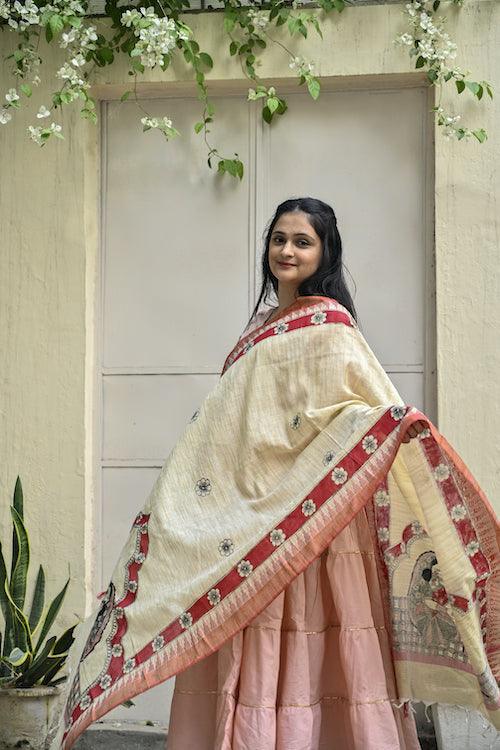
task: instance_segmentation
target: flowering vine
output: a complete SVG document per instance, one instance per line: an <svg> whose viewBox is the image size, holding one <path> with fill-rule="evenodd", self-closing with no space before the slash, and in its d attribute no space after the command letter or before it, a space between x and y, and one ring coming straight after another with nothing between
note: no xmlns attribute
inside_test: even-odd
<svg viewBox="0 0 500 750"><path fill-rule="evenodd" d="M208 96L205 72L213 67L212 56L200 50L191 30L180 18L190 0L155 0L147 7L136 2L118 6L119 0L106 0L105 17L111 19L111 34L109 38L99 33L88 12L88 0L54 0L45 4L31 0L0 0L0 29L16 33L20 39L16 51L4 59L13 59L12 74L20 83L9 88L0 109L0 125L7 125L12 119L14 110L21 106L21 94L28 98L32 96L32 87L40 84L39 68L42 61L37 51L42 32L48 42L56 41L66 52L65 63L55 72L61 87L52 94L52 105L41 105L36 115L38 120L50 119L56 109L79 99L83 100L80 116L97 123L96 103L89 93L91 74L95 68L113 64L117 53L127 54L130 66L129 75L134 77L134 87L123 94L122 102L132 96L143 115L140 120L144 131L157 128L167 140L180 135L169 117L152 117L137 97L137 75L158 66L165 72L177 51L181 51L186 62L193 68L203 110L201 120L194 125L194 132L202 133L208 150L208 166L216 157L219 171L243 179L243 165L236 153L234 158L224 158L208 139L215 109ZM264 86L255 70L262 62L257 55L271 42L281 47L301 85L305 83L311 97L316 100L320 93L320 82L314 74L314 62L293 53L283 43L272 36L272 27L286 26L291 37L301 34L306 39L311 26L323 39L318 16L311 8L300 10L301 0L266 0L257 7L242 6L239 0L224 0L223 25L230 40L229 55L238 57L244 75L256 85L248 90L247 100L262 99L262 117L267 124L285 113L287 105L274 86ZM446 17L437 15L442 0L410 0L402 11L408 28L393 40L395 44L407 49L411 57L416 57L415 68L426 68L428 82L440 88L439 102L434 108L436 121L447 138L467 139L473 136L481 143L488 137L484 129L474 130L456 126L461 116L446 112L441 105L443 84L455 80L457 94L467 90L480 100L485 90L492 99L492 85L485 81L477 82L466 79L469 73L450 66L456 55L456 46L444 30ZM48 126L30 125L27 129L30 138L42 147L52 135L64 139L61 125L53 120ZM354 0L319 0L316 4L326 15L332 11L342 12ZM463 5L464 0L446 0L456 6Z"/></svg>

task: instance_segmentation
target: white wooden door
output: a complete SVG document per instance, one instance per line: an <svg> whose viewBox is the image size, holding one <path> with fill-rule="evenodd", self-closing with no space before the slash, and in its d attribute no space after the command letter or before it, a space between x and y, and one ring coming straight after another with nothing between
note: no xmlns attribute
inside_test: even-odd
<svg viewBox="0 0 500 750"><path fill-rule="evenodd" d="M323 92L315 103L304 92L287 95L289 109L282 121L262 127L258 104L233 95L215 97L216 120L212 128L213 140L225 155L239 154L247 170L242 183L208 170L202 137L193 133L193 125L200 117L200 102L194 97L154 99L145 104L154 117L168 114L183 136L167 144L158 131L143 133L135 103L112 101L103 104L102 175L102 339L100 373L102 392L100 463L101 509L101 551L100 590L104 589L136 512L140 510L163 463L196 408L217 381L226 356L247 321L257 295L263 231L277 204L288 197L309 194L329 202L336 212L347 265L357 285L355 300L364 334L406 402L419 406L435 421L433 390L434 373L432 254L429 248L429 223L425 91L417 89ZM106 719L168 721L173 679L136 699L134 709L116 708Z"/></svg>

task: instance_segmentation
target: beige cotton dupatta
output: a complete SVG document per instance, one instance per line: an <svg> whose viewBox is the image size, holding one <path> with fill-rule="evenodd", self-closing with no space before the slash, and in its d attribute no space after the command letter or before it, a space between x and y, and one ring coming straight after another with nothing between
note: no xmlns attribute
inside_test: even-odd
<svg viewBox="0 0 500 750"><path fill-rule="evenodd" d="M380 583L385 599L399 698L474 707L500 730L499 522L486 496L454 449L416 406L405 404L345 307L329 297L300 297L276 319L259 326L241 339L226 359L219 381L192 416L164 464L123 549L106 592L90 617L79 627L71 652L66 704L52 748L68 750L86 727L116 706L176 674L212 653L243 628L321 553L362 507L366 507L376 548ZM428 426L417 438L402 442L410 424L423 419Z"/></svg>

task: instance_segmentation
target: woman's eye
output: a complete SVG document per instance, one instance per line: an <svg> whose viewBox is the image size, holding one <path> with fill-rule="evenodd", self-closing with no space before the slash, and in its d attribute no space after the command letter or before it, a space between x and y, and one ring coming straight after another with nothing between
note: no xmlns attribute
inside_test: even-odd
<svg viewBox="0 0 500 750"><path fill-rule="evenodd" d="M304 243L306 246L309 245L308 241L301 239L303 240L299 240L299 243ZM274 240L276 242L280 242L282 238L278 237L275 237Z"/></svg>

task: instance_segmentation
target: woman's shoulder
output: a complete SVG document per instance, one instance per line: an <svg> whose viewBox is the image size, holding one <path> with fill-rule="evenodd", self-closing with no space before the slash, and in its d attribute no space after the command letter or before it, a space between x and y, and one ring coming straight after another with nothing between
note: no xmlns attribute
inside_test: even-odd
<svg viewBox="0 0 500 750"><path fill-rule="evenodd" d="M277 305L272 306L266 306L259 309L254 317L249 322L245 328L240 335L239 340L245 336L253 330L263 324L270 315L272 311L277 309Z"/></svg>

